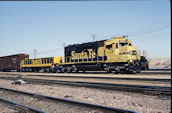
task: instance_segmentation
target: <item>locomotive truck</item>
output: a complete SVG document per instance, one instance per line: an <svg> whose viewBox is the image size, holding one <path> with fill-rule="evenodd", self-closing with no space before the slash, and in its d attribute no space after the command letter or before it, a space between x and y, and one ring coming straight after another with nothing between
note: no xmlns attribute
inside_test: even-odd
<svg viewBox="0 0 172 113"><path fill-rule="evenodd" d="M42 70L46 72L73 72L84 71L82 72L89 71L107 71L108 73L114 71L117 73L129 73L134 72L139 73L142 69L143 65L149 62L143 62L136 46L132 45L131 41L129 40L124 36L125 37L115 37L111 39L85 43L79 44L69 45L64 48L65 50L64 59L61 57L42 58L36 59L25 59L21 61L21 71L37 71Z"/></svg>

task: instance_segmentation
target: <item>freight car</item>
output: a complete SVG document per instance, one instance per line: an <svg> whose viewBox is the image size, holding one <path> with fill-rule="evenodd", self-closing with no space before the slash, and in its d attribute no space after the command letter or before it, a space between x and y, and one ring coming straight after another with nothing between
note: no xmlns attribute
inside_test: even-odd
<svg viewBox="0 0 172 113"><path fill-rule="evenodd" d="M21 60L28 58L29 58L29 55L27 54L17 54L13 55L0 57L0 71L20 71L20 64Z"/></svg>
<svg viewBox="0 0 172 113"><path fill-rule="evenodd" d="M58 64L62 63L62 57L47 57L49 58L44 58L32 59L28 59L22 60L20 66L21 64L21 71L24 72L36 72L40 71L45 72L54 72L54 67L57 63Z"/></svg>

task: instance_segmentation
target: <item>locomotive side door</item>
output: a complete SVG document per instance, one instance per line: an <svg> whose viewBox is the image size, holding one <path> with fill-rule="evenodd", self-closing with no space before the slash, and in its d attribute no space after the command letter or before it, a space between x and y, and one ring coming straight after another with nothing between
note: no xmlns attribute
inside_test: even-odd
<svg viewBox="0 0 172 113"><path fill-rule="evenodd" d="M107 61L110 62L114 60L114 50L113 46L114 48L114 43L110 43L112 44L107 44L105 48L105 56L107 57Z"/></svg>
<svg viewBox="0 0 172 113"><path fill-rule="evenodd" d="M115 62L119 60L120 59L119 54L119 46L118 42L116 42L106 45L105 50L105 56L107 57L107 61L111 62Z"/></svg>
<svg viewBox="0 0 172 113"><path fill-rule="evenodd" d="M114 58L115 62L119 60L120 59L119 52L119 43L117 41L114 45Z"/></svg>

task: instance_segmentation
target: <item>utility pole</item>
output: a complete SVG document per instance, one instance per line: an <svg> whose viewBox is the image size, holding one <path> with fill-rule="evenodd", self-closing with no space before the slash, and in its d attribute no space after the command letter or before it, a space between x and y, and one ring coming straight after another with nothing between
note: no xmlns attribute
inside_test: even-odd
<svg viewBox="0 0 172 113"><path fill-rule="evenodd" d="M36 59L36 55L37 51L36 48L34 51L33 49L34 55L34 59Z"/></svg>
<svg viewBox="0 0 172 113"><path fill-rule="evenodd" d="M95 35L97 34L92 34L92 38L94 42L96 37Z"/></svg>
<svg viewBox="0 0 172 113"><path fill-rule="evenodd" d="M65 49L65 45L67 44L64 43L62 44Z"/></svg>
<svg viewBox="0 0 172 113"><path fill-rule="evenodd" d="M61 44L63 45L64 53L64 58L63 56L64 60L63 60L65 63L65 56L66 52L65 54L65 48L66 44L65 43Z"/></svg>

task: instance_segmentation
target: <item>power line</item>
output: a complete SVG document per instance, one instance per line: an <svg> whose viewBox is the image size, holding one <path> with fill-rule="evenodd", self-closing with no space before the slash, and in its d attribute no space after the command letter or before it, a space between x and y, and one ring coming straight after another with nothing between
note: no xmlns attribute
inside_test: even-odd
<svg viewBox="0 0 172 113"><path fill-rule="evenodd" d="M159 25L159 23L164 24L168 24L166 25L170 24L166 22L171 20L167 19L169 18L165 18L165 19L158 21L147 24L145 24L142 26L140 26L134 27L134 30L137 31L140 29L146 28L147 29L148 28L149 30L151 25L152 26L158 27L160 26L156 26L154 25ZM130 37L130 34L126 32L127 33L115 33L115 30L114 33L110 33L113 35L106 35L106 34L103 36L101 36L101 35L96 38L108 38L109 40L109 37L120 36L129 35ZM128 31L124 28L122 29L120 29L122 30L118 29L119 32L119 30L121 31ZM139 32L134 32L131 34L135 34ZM164 26L163 24L162 26Z"/></svg>
<svg viewBox="0 0 172 113"><path fill-rule="evenodd" d="M53 49L45 51L39 52L39 54L45 54L49 53L56 52L64 48L55 48L57 49Z"/></svg>
<svg viewBox="0 0 172 113"><path fill-rule="evenodd" d="M166 34L167 33L153 34L153 36L157 36L156 38L155 37L150 37L150 36L144 36L143 35L141 36L142 38L135 38L131 40L143 40L144 39L145 40L146 39L146 40L149 39L150 40L150 39L157 39L157 38L162 38L162 37L160 37L159 35ZM149 33L148 35L150 35ZM159 36L159 37L158 36Z"/></svg>
<svg viewBox="0 0 172 113"><path fill-rule="evenodd" d="M127 36L128 34L131 38L131 36L134 37L142 35L146 35L151 34L164 30L168 29L171 27L168 25L160 25L162 26L158 26L150 28L143 30L141 30L136 32L128 33ZM112 35L100 36L97 38L103 38L108 37L109 40L109 37L113 37L118 35L114 33L114 35ZM121 34L120 35L121 36L123 36L127 34L125 33ZM118 34L119 36L119 32Z"/></svg>
<svg viewBox="0 0 172 113"><path fill-rule="evenodd" d="M151 28L137 32L134 32L129 35L133 37L137 36L150 34L160 31L167 29L171 28L170 27L169 25L162 25L164 26L159 26Z"/></svg>

